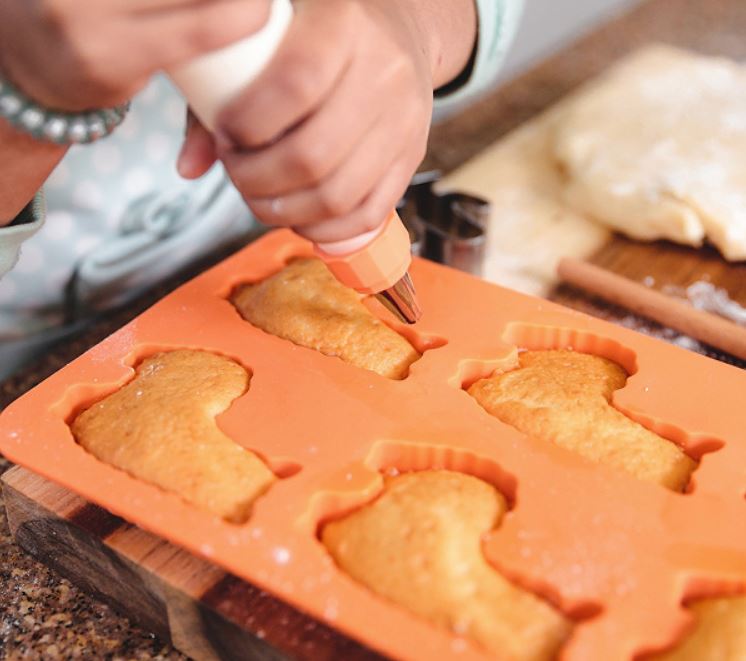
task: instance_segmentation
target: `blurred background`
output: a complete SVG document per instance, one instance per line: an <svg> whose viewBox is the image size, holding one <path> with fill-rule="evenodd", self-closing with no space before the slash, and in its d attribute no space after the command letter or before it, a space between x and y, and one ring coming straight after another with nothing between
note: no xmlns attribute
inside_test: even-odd
<svg viewBox="0 0 746 661"><path fill-rule="evenodd" d="M517 35L500 76L499 82L503 82L518 75L540 60L550 55L600 23L626 10L634 5L639 4L640 0L524 0L525 4L524 14Z"/></svg>

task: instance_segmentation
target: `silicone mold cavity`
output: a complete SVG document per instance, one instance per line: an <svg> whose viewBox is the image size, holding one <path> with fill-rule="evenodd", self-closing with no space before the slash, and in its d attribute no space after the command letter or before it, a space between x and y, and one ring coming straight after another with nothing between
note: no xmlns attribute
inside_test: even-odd
<svg viewBox="0 0 746 661"><path fill-rule="evenodd" d="M372 316L408 342L421 356L411 362L403 374L392 375L376 369L381 375L401 380L407 377L412 366L428 351L443 346L447 343L446 339L438 336L419 333L416 329L398 321L371 295L360 300ZM285 254L282 259L280 267L260 278L247 279L233 284L227 297L230 304L234 306L239 317L244 323L253 324L252 319L244 317L241 308L242 304L233 299L239 295L242 286L259 284L268 278L278 273L299 258L306 257L302 254ZM344 355L343 346L334 352L298 342L282 334L275 334L273 330L257 324L263 331L277 336L283 341L305 349L316 351L327 359L340 358L346 363L354 367L369 369L373 371L372 367L357 364ZM360 340L364 340L363 329L353 325L349 331L360 335ZM324 323L329 311L324 311L317 323ZM389 343L387 351L395 350ZM343 320L347 313L343 313L339 318ZM369 354L365 351L365 356L369 358ZM287 282L291 282L296 278L292 278ZM246 309L251 309L250 303ZM350 340L356 339L351 335Z"/></svg>
<svg viewBox="0 0 746 661"><path fill-rule="evenodd" d="M447 470L462 473L476 477L490 484L505 497L509 510L514 507L517 495L517 483L515 477L503 470L495 460L460 448L422 443L409 443L389 441L380 441L374 445L365 463L372 470L382 473L393 474L431 470Z"/></svg>
<svg viewBox="0 0 746 661"><path fill-rule="evenodd" d="M601 337L595 334L570 328L560 328L517 323L508 324L503 336L504 340L515 344L523 350L569 349L604 357L622 366L628 375L628 384L638 371L637 356L633 350L607 337ZM698 462L706 454L718 451L725 445L724 441L704 435L689 432L641 410L627 407L619 403L618 390L614 395L612 401L615 407L628 417L651 431L681 447L691 458Z"/></svg>
<svg viewBox="0 0 746 661"><path fill-rule="evenodd" d="M679 447L698 464L704 455L720 450L725 444L722 440L695 433L690 433L675 425L659 419L638 408L629 407L619 403L618 393L625 389L638 370L637 356L634 351L615 340L579 329L513 322L507 325L502 337L503 341L513 344L515 351L503 358L491 362L469 361L461 365L455 379L465 391L478 380L499 373L511 371L518 367L518 353L525 351L569 350L605 358L621 366L628 375L626 385L612 393L611 405L631 420ZM688 494L694 490L696 484L695 477L696 465L684 490Z"/></svg>
<svg viewBox="0 0 746 661"><path fill-rule="evenodd" d="M59 401L52 405L51 411L64 419L68 425L77 415L97 402L120 389L134 378L136 369L143 361L157 354L186 349L207 351L226 358L238 364L246 371L248 376L252 378L252 370L233 356L227 355L219 351L212 351L201 347L149 344L144 344L138 346L118 360L111 360L111 366L120 368L118 377L112 381L102 383L96 376L88 383L76 383L67 388Z"/></svg>
<svg viewBox="0 0 746 661"><path fill-rule="evenodd" d="M118 391L136 378L136 369L146 360L160 354L166 354L184 349L195 350L194 347L177 347L170 345L143 345L132 351L119 362L123 370L121 377L112 383L79 383L67 389L61 399L51 407L51 411L61 417L70 429L71 440L79 445L72 431L73 421L84 411ZM263 462L276 477L282 479L291 477L301 471L301 465L290 459L279 457L266 457L250 448L245 448L252 452ZM245 372L250 382L252 375L252 370L234 357L224 355L218 351L206 351L223 357L240 366ZM162 490L159 486L147 482L128 472L114 466L110 466L116 470L126 474L132 479L149 487ZM250 383L247 389L235 399L247 396L250 390ZM219 419L225 410L216 416L215 420L219 428ZM109 465L92 455L97 462ZM236 524L244 525L245 521ZM195 349L201 352L205 349ZM80 446L83 451L89 452ZM232 401L228 408L233 405Z"/></svg>
<svg viewBox="0 0 746 661"><path fill-rule="evenodd" d="M375 486L353 496L347 491L347 498L340 498L340 492L330 492L316 495L314 511L316 535L322 548L332 557L333 553L322 540L325 526L371 504L385 492L384 477L394 478L401 475L414 475L425 472L447 471L452 474L457 473L474 477L491 486L505 498L506 509L498 522L493 523L493 527L485 530L474 541L485 540L496 534L502 524L511 514L516 505L517 483L515 477L506 472L493 460L460 448L418 442L380 441L373 446L363 465L376 477ZM551 603L542 589L535 590L536 585L522 584L520 577L507 576L491 560L490 556L482 551L482 556L488 565L492 563L492 570L513 585L546 601ZM350 577L362 590L385 603L397 604L396 600L379 594L363 581ZM579 620L599 613L600 609L594 604L588 604L574 613L572 619ZM347 575L343 565L336 570L343 575ZM339 545L340 550L345 546L346 542L342 540ZM479 647L479 643L473 640L472 645Z"/></svg>
<svg viewBox="0 0 746 661"><path fill-rule="evenodd" d="M643 649L635 657L635 661L657 661L663 655L673 652L682 652L682 646L690 642L692 638L696 636L696 628L701 615L694 612L692 608L707 600L716 600L734 598L743 599L746 594L746 585L719 581L712 579L698 577L688 580L688 586L681 605L682 620L679 629L667 643L654 649ZM736 648L727 644L722 647L727 648L728 660L737 658L735 654ZM688 658L696 661L697 657L691 654L691 650L686 650ZM699 640L700 645L706 641ZM720 649L720 653L726 650Z"/></svg>
<svg viewBox="0 0 746 661"><path fill-rule="evenodd" d="M618 364L632 377L637 371L637 359L634 351L615 340L595 333L568 327L561 327L515 322L510 322L506 327L502 337L504 341L516 346L520 350L537 350L569 349L606 358Z"/></svg>
<svg viewBox="0 0 746 661"><path fill-rule="evenodd" d="M448 470L474 476L490 484L505 497L509 510L513 508L516 500L517 486L515 478L501 468L494 460L460 448L426 443L394 441L378 441L373 446L365 460L349 467L342 476L337 476L333 488L314 494L311 499L309 510L304 518L305 527L315 535L326 521L337 518L372 501L383 489L382 476L429 470ZM352 484L362 485L352 489Z"/></svg>

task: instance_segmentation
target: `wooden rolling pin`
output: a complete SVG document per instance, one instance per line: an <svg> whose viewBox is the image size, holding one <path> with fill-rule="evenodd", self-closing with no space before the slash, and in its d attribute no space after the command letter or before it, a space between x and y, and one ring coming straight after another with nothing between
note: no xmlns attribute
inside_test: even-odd
<svg viewBox="0 0 746 661"><path fill-rule="evenodd" d="M643 316L737 357L746 361L746 328L716 315L695 308L688 304L581 260L566 258L560 261L557 271L561 280Z"/></svg>

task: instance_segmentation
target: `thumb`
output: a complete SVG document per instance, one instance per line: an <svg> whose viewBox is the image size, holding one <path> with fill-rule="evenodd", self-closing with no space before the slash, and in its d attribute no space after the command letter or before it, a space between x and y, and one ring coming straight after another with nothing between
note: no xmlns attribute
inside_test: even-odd
<svg viewBox="0 0 746 661"><path fill-rule="evenodd" d="M217 159L214 138L209 132L189 109L186 121L186 135L177 162L177 169L180 175L187 179L196 179L205 174L212 166Z"/></svg>

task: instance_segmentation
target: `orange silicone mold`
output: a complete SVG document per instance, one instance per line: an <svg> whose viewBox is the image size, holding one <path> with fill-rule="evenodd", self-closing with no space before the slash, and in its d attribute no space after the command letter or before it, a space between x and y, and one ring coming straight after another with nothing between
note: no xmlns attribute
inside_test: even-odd
<svg viewBox="0 0 746 661"><path fill-rule="evenodd" d="M411 266L425 315L409 337L428 349L403 381L389 380L264 333L242 319L227 298L234 285L267 277L294 256L312 255L312 247L286 230L271 234L188 283L8 407L0 419L0 449L9 458L69 488L134 523L203 556L386 655L403 659L487 658L483 650L384 601L340 572L316 537L319 523L370 500L382 487L382 472L444 467L473 474L495 485L508 499L511 510L482 546L488 560L508 578L544 597L578 622L561 656L567 660L628 659L667 646L684 632L690 619L682 604L696 596L743 589L746 582L746 417L743 406L746 373L633 332L421 260ZM132 365L157 350L194 347L228 356L252 371L251 388L217 419L224 433L264 458L281 479L256 502L249 522L242 525L227 523L97 460L75 443L66 421L79 409L113 391L133 377ZM615 393L614 403L621 411L682 446L699 464L687 493L676 493L528 437L487 414L462 388L482 377L515 364L518 349L568 347L616 359L631 375L626 386Z"/></svg>

